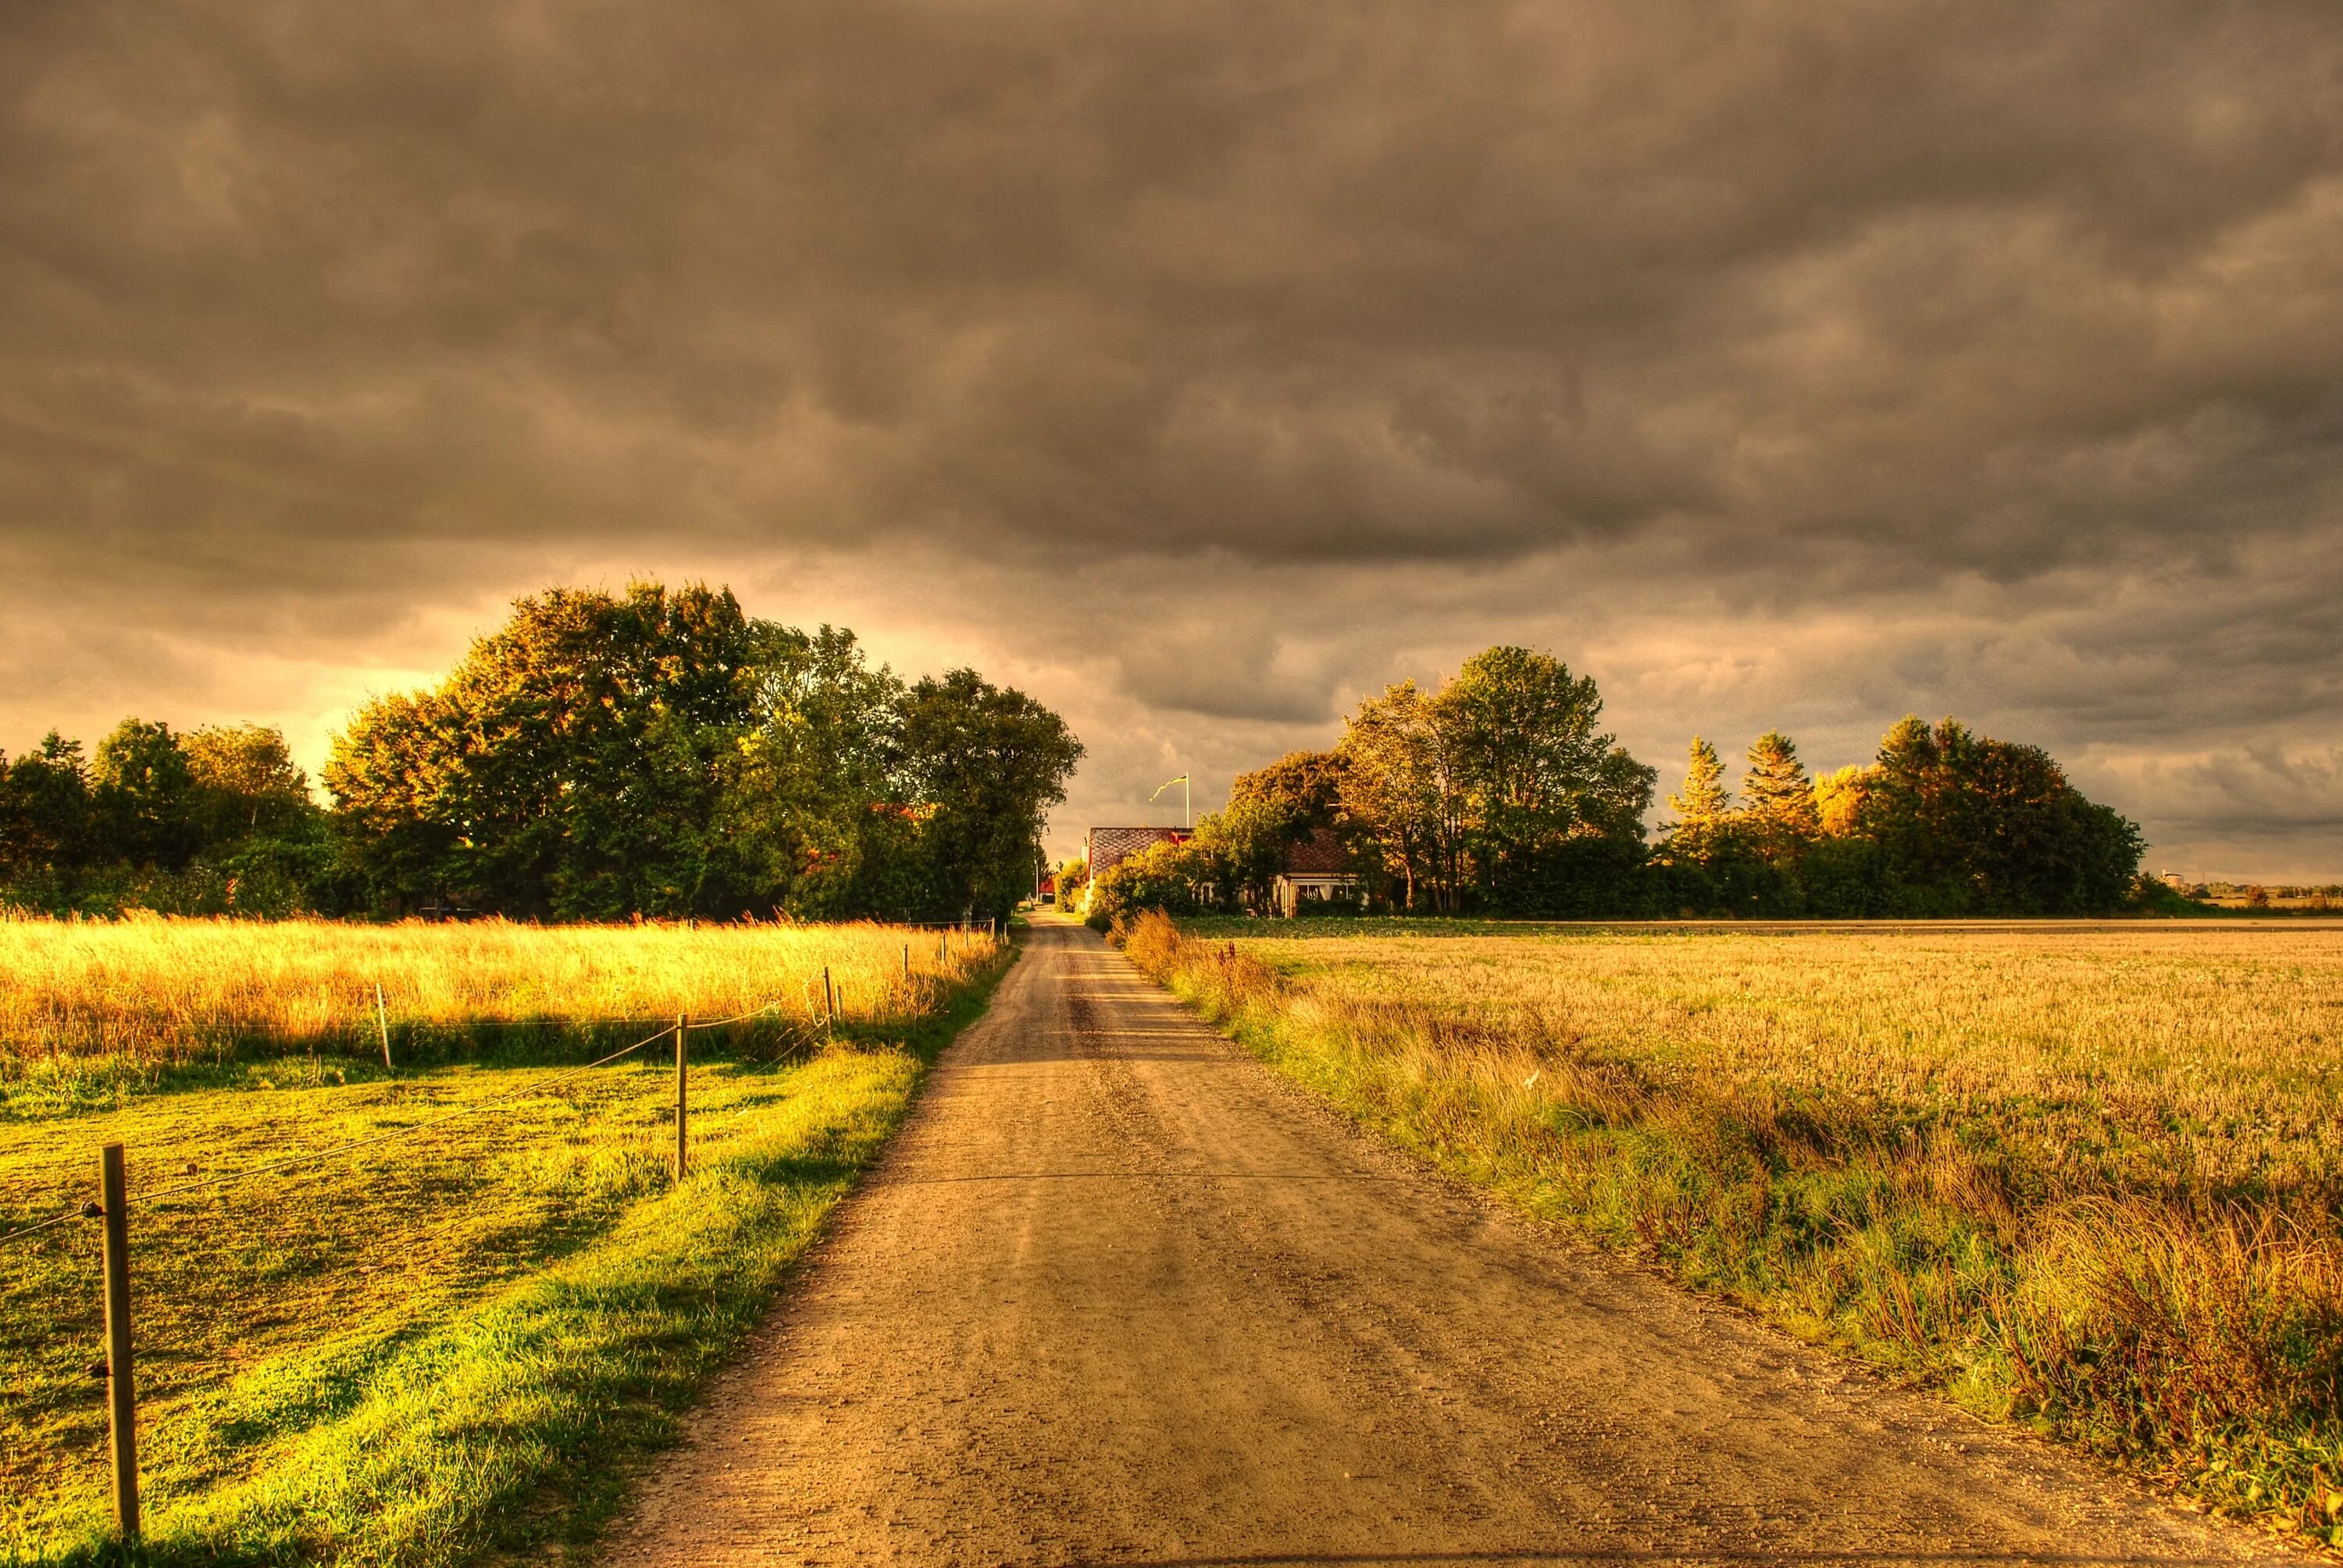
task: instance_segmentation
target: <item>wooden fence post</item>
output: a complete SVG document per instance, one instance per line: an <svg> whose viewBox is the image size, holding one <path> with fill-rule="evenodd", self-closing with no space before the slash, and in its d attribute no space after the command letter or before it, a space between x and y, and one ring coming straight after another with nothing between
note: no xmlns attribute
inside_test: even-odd
<svg viewBox="0 0 2343 1568"><path fill-rule="evenodd" d="M679 1014L675 1026L675 1088L676 1139L674 1161L675 1179L679 1183L685 1178L688 1169L688 1091L687 1045L688 1014Z"/></svg>
<svg viewBox="0 0 2343 1568"><path fill-rule="evenodd" d="M105 1365L109 1385L109 1420L114 1510L119 1533L124 1542L134 1542L140 1536L135 1384L130 1305L126 1167L123 1144L111 1142L100 1151L100 1180L104 1230L103 1263L107 1352Z"/></svg>
<svg viewBox="0 0 2343 1568"><path fill-rule="evenodd" d="M907 978L911 972L911 967L910 950L910 945L907 941L903 946L902 953L903 971Z"/></svg>
<svg viewBox="0 0 2343 1568"><path fill-rule="evenodd" d="M387 1070L395 1070L387 1025L387 1012L385 1009L382 990L378 980L374 986L377 1008L377 1020L381 1049Z"/></svg>
<svg viewBox="0 0 2343 1568"><path fill-rule="evenodd" d="M837 1010L835 990L833 985L830 968L826 965L824 969L825 1007L826 1024L834 1029Z"/></svg>

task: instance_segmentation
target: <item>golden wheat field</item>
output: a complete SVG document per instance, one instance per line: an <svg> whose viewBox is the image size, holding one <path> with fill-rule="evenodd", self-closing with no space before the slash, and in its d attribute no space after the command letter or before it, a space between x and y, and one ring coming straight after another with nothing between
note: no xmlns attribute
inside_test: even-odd
<svg viewBox="0 0 2343 1568"><path fill-rule="evenodd" d="M1153 915L1121 933L1131 958L1272 1063L1409 1147L1536 1214L1646 1251L1684 1278L1957 1395L1987 1415L2023 1419L2154 1473L2213 1504L2343 1544L2343 930L2295 926L1608 931L1332 923L1263 935L1261 925L1199 921L1184 931Z"/></svg>
<svg viewBox="0 0 2343 1568"><path fill-rule="evenodd" d="M799 1022L824 1016L833 997L840 1020L871 1024L927 1015L938 983L957 984L1000 950L990 934L870 925L659 925L542 928L498 920L385 926L146 917L113 921L0 920L0 1081L99 1058L170 1067L281 1049L374 1050L386 1032L396 1048L488 1038L528 1028L598 1039L689 1013L700 1020L744 1014Z"/></svg>
<svg viewBox="0 0 2343 1568"><path fill-rule="evenodd" d="M2331 1191L2343 1171L2343 930L2036 930L1375 939L1247 941L1242 949L1301 981L1322 1001L1411 1006L1480 1030L1520 1053L1524 1074L1554 1059L1631 1071L1640 1084L1843 1096L1913 1120L1994 1129L2053 1194L2123 1191L2223 1199ZM1524 1097L1552 1100L1565 1087L1542 1079Z"/></svg>

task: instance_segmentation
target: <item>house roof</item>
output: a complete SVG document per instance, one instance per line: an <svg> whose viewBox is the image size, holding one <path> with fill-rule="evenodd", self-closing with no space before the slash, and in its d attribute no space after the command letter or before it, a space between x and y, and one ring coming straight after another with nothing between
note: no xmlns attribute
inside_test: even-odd
<svg viewBox="0 0 2343 1568"><path fill-rule="evenodd" d="M1145 827L1123 827L1116 828L1093 828L1089 830L1087 855L1090 875L1094 879L1123 859L1162 842L1183 843L1193 836L1191 829Z"/></svg>
<svg viewBox="0 0 2343 1568"><path fill-rule="evenodd" d="M1310 838L1290 847L1285 855L1283 869L1288 873L1347 874L1354 869L1352 859L1332 830L1322 829L1314 831Z"/></svg>

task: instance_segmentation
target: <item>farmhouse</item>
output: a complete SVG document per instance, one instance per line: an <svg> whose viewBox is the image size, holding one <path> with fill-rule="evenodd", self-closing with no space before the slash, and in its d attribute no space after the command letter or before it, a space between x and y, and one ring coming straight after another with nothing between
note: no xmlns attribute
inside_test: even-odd
<svg viewBox="0 0 2343 1568"><path fill-rule="evenodd" d="M1121 860L1161 843L1184 843L1193 837L1192 830L1184 829L1141 827L1092 828L1087 833L1085 856L1091 879L1094 881Z"/></svg>
<svg viewBox="0 0 2343 1568"><path fill-rule="evenodd" d="M1322 829L1287 850L1283 869L1272 882L1272 904L1278 915L1293 918L1305 903L1333 899L1356 899L1361 885L1349 856L1331 831Z"/></svg>

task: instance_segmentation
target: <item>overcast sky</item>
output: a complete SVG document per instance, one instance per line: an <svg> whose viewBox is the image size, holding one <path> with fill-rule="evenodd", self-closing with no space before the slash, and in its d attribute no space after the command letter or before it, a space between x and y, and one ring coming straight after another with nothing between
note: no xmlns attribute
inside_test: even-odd
<svg viewBox="0 0 2343 1568"><path fill-rule="evenodd" d="M2332 0L2227 5L2207 0L1302 5L845 0L285 5L267 0L15 0L0 12L0 737L13 752L55 724L92 740L121 716L279 722L310 766L363 694L432 679L521 592L556 582L720 579L758 615L848 624L903 670L970 663L1060 708L1091 749L1051 836L1063 849L1090 824L1166 819L1148 790L1183 769L1214 806L1232 772L1332 737L1358 695L1503 640L1545 648L1599 680L1619 735L1673 786L1694 730L1732 755L1778 725L1818 768L1858 760L1909 710L2050 746L2085 788L2145 824L2153 869L2343 878L2343 16Z"/></svg>

